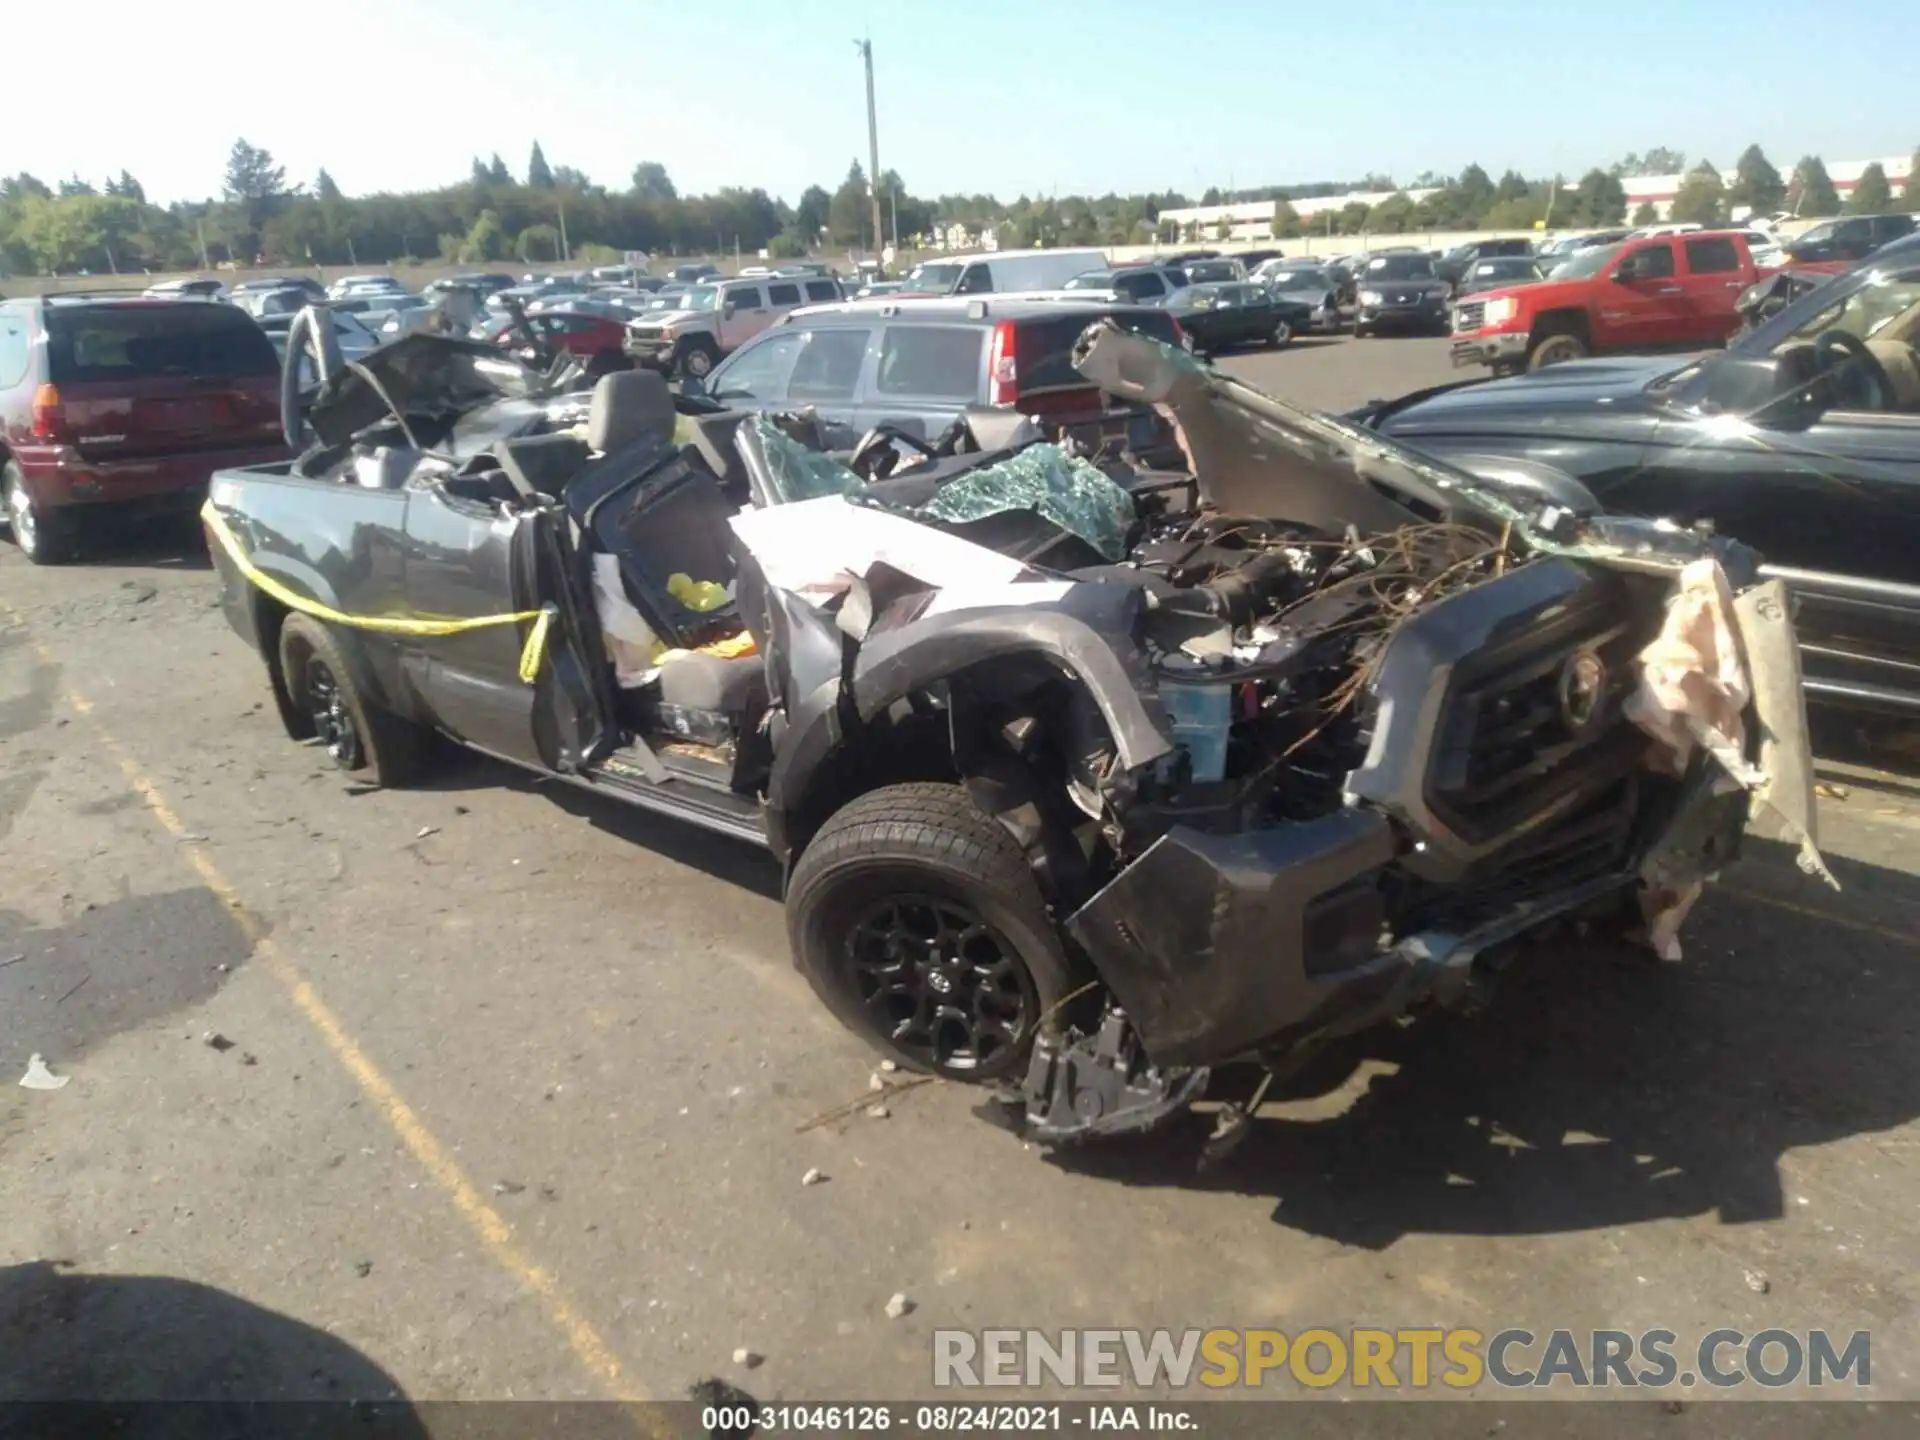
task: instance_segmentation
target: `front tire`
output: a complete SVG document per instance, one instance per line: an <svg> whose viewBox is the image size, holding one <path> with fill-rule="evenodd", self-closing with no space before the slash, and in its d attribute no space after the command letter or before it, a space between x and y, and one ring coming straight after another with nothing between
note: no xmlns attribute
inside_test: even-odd
<svg viewBox="0 0 1920 1440"><path fill-rule="evenodd" d="M1268 339L1271 347L1276 349L1285 348L1290 345L1294 337L1293 326L1287 321L1283 319L1277 321Z"/></svg>
<svg viewBox="0 0 1920 1440"><path fill-rule="evenodd" d="M384 787L403 785L423 769L429 735L419 726L373 703L362 692L349 659L334 633L312 617L297 613L287 617L281 630L280 653L281 672L295 715L303 716L313 735L339 769L358 780Z"/></svg>
<svg viewBox="0 0 1920 1440"><path fill-rule="evenodd" d="M1553 365L1584 359L1591 353L1584 341L1577 335L1570 333L1559 333L1543 337L1530 348L1527 358L1527 370L1537 371Z"/></svg>
<svg viewBox="0 0 1920 1440"><path fill-rule="evenodd" d="M42 565L61 564L72 558L74 551L74 528L71 521L35 505L26 488L16 461L8 460L0 471L0 489L4 490L5 511L15 545L31 563Z"/></svg>
<svg viewBox="0 0 1920 1440"><path fill-rule="evenodd" d="M786 903L790 938L797 966L840 1021L904 1067L953 1079L982 1083L1020 1072L1041 1023L1068 991L1069 966L1025 856L1004 828L977 808L959 785L913 783L888 787L858 797L833 815L804 850L792 873Z"/></svg>
<svg viewBox="0 0 1920 1440"><path fill-rule="evenodd" d="M1352 327L1352 338L1358 340L1369 338L1373 332L1356 320Z"/></svg>
<svg viewBox="0 0 1920 1440"><path fill-rule="evenodd" d="M704 381L718 362L719 356L717 348L711 338L701 337L689 342L682 350L676 366L681 377Z"/></svg>

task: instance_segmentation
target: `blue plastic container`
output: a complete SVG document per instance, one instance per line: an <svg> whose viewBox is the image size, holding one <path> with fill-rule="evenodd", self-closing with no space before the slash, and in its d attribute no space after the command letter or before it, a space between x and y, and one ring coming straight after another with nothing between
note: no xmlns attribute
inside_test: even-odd
<svg viewBox="0 0 1920 1440"><path fill-rule="evenodd" d="M1204 783L1218 782L1224 778L1232 707L1233 685L1219 682L1197 683L1176 679L1162 674L1158 690L1169 717L1175 740L1188 755L1193 781Z"/></svg>

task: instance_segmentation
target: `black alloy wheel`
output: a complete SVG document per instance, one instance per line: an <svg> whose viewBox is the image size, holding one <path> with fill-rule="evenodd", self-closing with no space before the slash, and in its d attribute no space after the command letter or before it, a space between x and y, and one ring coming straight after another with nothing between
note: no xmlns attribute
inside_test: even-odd
<svg viewBox="0 0 1920 1440"><path fill-rule="evenodd" d="M889 898L871 907L848 931L845 959L851 986L879 1033L926 1068L947 1073L990 1069L999 1057L1022 1048L1037 1018L1037 1001L1032 980L1005 940L968 905L950 898L914 895Z"/></svg>
<svg viewBox="0 0 1920 1440"><path fill-rule="evenodd" d="M325 659L314 654L309 659L301 682L315 735L338 769L348 771L357 770L365 764L365 751L350 709L337 679Z"/></svg>

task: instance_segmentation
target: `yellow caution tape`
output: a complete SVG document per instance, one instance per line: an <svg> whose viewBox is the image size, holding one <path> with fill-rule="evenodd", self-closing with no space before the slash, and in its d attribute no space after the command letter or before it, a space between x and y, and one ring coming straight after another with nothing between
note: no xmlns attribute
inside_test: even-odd
<svg viewBox="0 0 1920 1440"><path fill-rule="evenodd" d="M358 616L345 613L298 593L254 565L210 499L200 511L204 524L243 575L258 588L287 607L326 622L350 628L423 637L451 636L479 629L532 622L519 661L519 678L531 685L537 678L555 611L551 604L536 610L466 618L438 619L390 616Z"/></svg>

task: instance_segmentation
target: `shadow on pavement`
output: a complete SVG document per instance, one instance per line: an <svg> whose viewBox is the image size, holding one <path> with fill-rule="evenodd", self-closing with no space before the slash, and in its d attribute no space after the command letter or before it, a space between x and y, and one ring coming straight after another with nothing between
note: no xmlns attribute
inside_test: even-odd
<svg viewBox="0 0 1920 1440"><path fill-rule="evenodd" d="M1914 964L1917 927L1838 926L1784 898L1799 893L1791 861L1776 847L1757 847L1739 874L1746 894L1723 885L1702 900L1685 933L1686 959L1672 966L1616 944L1591 941L1539 947L1504 973L1490 1009L1473 1019L1434 1013L1357 1038L1346 1053L1326 1056L1323 1079L1336 1086L1362 1059L1386 1063L1350 1091L1301 1105L1267 1106L1244 1148L1213 1172L1195 1172L1204 1118L1133 1144L1057 1152L1054 1163L1134 1185L1225 1190L1274 1198L1274 1223L1360 1247L1381 1248L1410 1233L1521 1235L1573 1231L1712 1212L1728 1225L1777 1218L1786 1207L1777 1164L1786 1151L1895 1128L1920 1116L1920 965ZM1920 881L1910 874L1827 857L1848 893L1920 908ZM1847 897L1809 891L1807 908L1854 916Z"/></svg>
<svg viewBox="0 0 1920 1440"><path fill-rule="evenodd" d="M323 1331L214 1288L171 1277L76 1274L55 1260L0 1267L0 1434L257 1435L300 1436L349 1433L371 1440L409 1440L429 1434L393 1378L355 1348ZM100 1407L125 1407L117 1417Z"/></svg>
<svg viewBox="0 0 1920 1440"><path fill-rule="evenodd" d="M80 537L79 547L71 565L84 569L138 568L177 571L211 571L212 565L196 514L145 518L110 516L90 517Z"/></svg>
<svg viewBox="0 0 1920 1440"><path fill-rule="evenodd" d="M780 868L766 851L688 822L628 805L612 797L530 772L449 744L430 773L409 788L450 794L493 789L512 789L536 794L626 843L644 847L728 883L778 901L782 895Z"/></svg>

